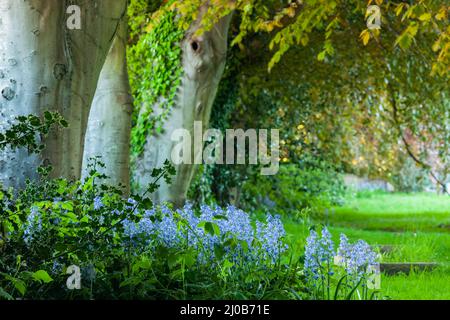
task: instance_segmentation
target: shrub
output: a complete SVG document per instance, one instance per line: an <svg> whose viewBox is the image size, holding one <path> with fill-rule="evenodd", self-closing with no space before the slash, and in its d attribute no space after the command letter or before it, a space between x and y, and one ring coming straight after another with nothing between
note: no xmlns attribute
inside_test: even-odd
<svg viewBox="0 0 450 320"><path fill-rule="evenodd" d="M289 164L281 165L277 175L265 177L263 176L258 176L253 180L248 181L244 186L245 202L247 208L257 209L272 210L284 215L296 215L305 209L317 215L323 213L324 209L334 205L342 203L345 191L342 179L338 172L330 164L316 159L307 157L304 161L296 164Z"/></svg>

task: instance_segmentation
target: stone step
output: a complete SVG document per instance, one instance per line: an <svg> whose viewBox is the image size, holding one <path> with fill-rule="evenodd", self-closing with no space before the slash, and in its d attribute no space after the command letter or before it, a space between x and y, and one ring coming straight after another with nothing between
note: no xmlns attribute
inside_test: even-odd
<svg viewBox="0 0 450 320"><path fill-rule="evenodd" d="M440 265L434 262L404 262L400 263L396 262L384 262L380 264L380 271L390 275L401 273L410 274L411 270L426 271L430 271L434 269Z"/></svg>

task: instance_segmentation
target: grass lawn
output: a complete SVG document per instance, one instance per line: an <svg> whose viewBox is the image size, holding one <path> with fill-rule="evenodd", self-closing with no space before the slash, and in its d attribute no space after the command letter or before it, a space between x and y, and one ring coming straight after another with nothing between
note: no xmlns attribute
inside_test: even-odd
<svg viewBox="0 0 450 320"><path fill-rule="evenodd" d="M420 272L407 275L401 274L393 276L382 275L382 294L393 299L450 299L450 197L430 194L401 194L367 193L356 197L349 198L343 207L334 208L328 218L318 222L327 224L337 243L340 232L344 233L352 240L363 239L373 246L392 245L394 250L382 255L382 261L389 262L439 262L441 266L430 272ZM288 240L296 254L303 254L305 240L308 234L308 225L289 219L284 219L285 227L288 234Z"/></svg>

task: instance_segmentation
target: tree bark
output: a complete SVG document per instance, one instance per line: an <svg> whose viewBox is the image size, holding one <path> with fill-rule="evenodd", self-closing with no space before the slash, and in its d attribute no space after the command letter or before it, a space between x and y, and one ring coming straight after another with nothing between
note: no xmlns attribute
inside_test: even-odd
<svg viewBox="0 0 450 320"><path fill-rule="evenodd" d="M45 110L58 111L69 123L69 129L51 132L45 141L46 149L38 156L28 154L27 150L21 149L16 151L8 150L0 154L0 183L7 187L22 187L26 178L35 178L37 167L42 164L53 166L52 176L76 179L80 177L85 134L90 107L96 87L98 78L115 34L120 19L126 12L126 0L94 0L90 1L74 0L0 0L0 120L1 130L10 125L11 121L15 116L31 114L41 115ZM81 30L69 30L66 23L68 18L67 9L70 5L78 5L81 10Z"/></svg>
<svg viewBox="0 0 450 320"><path fill-rule="evenodd" d="M140 190L145 190L146 186L152 181L150 174L153 168L162 166L165 160L171 158L171 152L177 143L170 140L172 133L178 129L188 129L193 138L194 121L202 121L204 131L208 128L211 110L224 69L226 60L228 30L231 19L231 14L217 23L212 29L199 37L194 36L199 27L198 22L191 27L181 45L183 50L182 67L184 72L176 102L164 124L162 134L149 136L143 154L136 160L133 175L133 181ZM189 186L196 169L196 165L181 164L176 166L177 173L170 185L162 181L160 188L153 195L153 200L158 202L169 201L179 206L184 203ZM194 149L193 159L199 158L199 151ZM156 106L155 112L160 112Z"/></svg>
<svg viewBox="0 0 450 320"><path fill-rule="evenodd" d="M101 157L100 161L105 164L105 168L98 168L100 172L108 176L108 182L113 185L123 184L125 193L130 193L130 139L132 104L132 99L128 76L126 56L127 30L127 23L125 18L120 26L117 34L102 70L100 76L90 113L88 127L86 135L83 162L83 178L88 174L89 159L93 157Z"/></svg>

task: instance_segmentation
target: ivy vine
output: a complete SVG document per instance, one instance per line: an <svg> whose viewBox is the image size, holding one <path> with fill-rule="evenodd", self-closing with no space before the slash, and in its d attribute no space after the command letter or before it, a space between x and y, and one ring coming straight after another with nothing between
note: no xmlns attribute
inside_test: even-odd
<svg viewBox="0 0 450 320"><path fill-rule="evenodd" d="M128 55L130 82L135 100L135 107L133 117L133 127L131 135L131 147L132 157L135 158L143 152L148 137L152 132L161 133L163 124L172 106L174 105L178 88L181 82L182 70L182 50L180 44L186 31L177 23L176 13L168 8L173 1L169 1L165 6L167 9L155 19L151 19L150 23L146 27L146 32L142 34L134 45L129 46L127 55ZM156 104L162 111L158 115L154 114ZM130 17L130 25L134 19L141 21L143 17Z"/></svg>

